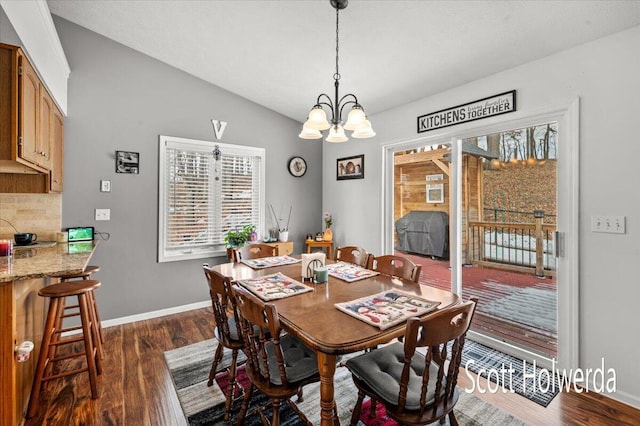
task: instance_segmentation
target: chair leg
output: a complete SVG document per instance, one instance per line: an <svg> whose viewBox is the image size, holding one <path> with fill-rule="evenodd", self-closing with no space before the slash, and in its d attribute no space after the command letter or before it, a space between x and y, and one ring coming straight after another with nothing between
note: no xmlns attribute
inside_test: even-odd
<svg viewBox="0 0 640 426"><path fill-rule="evenodd" d="M216 350L209 375L207 386L210 387L212 386L215 376L218 363L219 363L222 358L223 352L223 346L219 343Z"/></svg>
<svg viewBox="0 0 640 426"><path fill-rule="evenodd" d="M449 420L450 426L458 426L458 423L454 413L453 408L449 413ZM444 421L444 418L443 419Z"/></svg>
<svg viewBox="0 0 640 426"><path fill-rule="evenodd" d="M372 397L370 400L370 407L369 414L370 418L375 418L376 416L376 412L377 400Z"/></svg>
<svg viewBox="0 0 640 426"><path fill-rule="evenodd" d="M238 349L232 349L232 357L231 364L229 368L228 379L228 387L226 395L224 420L226 421L229 420L231 412L232 403L234 399L234 391L236 380L236 366L238 353Z"/></svg>
<svg viewBox="0 0 640 426"><path fill-rule="evenodd" d="M31 392L27 410L26 418L29 419L34 416L38 408L42 383L46 367L49 362L50 356L50 350L54 328L57 323L57 314L59 307L60 300L57 298L51 298L50 304L40 351L33 380Z"/></svg>
<svg viewBox="0 0 640 426"><path fill-rule="evenodd" d="M254 389L254 385L250 382L249 388L246 392L241 407L240 411L238 414L236 425L240 426L244 424L244 421L248 408Z"/></svg>
<svg viewBox="0 0 640 426"><path fill-rule="evenodd" d="M96 355L95 347L92 340L91 317L88 306L86 294L79 294L78 297L81 315L81 320L84 338L84 344L87 361L87 367L92 397L92 399L98 399L97 368L96 362L101 363Z"/></svg>
<svg viewBox="0 0 640 426"><path fill-rule="evenodd" d="M354 407L353 412L351 419L350 426L356 426L360 418L361 413L361 409L363 401L365 395L363 391L359 391L358 394L358 398Z"/></svg>
<svg viewBox="0 0 640 426"><path fill-rule="evenodd" d="M279 426L280 422L280 410L281 400L279 399L275 399L275 397L272 401L272 415L271 426Z"/></svg>

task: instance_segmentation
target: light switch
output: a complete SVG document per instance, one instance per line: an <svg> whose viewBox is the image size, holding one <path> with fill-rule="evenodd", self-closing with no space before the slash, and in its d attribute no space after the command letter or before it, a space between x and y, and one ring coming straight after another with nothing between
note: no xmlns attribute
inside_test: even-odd
<svg viewBox="0 0 640 426"><path fill-rule="evenodd" d="M103 192L111 192L111 182L108 180L101 180L100 183L100 191Z"/></svg>
<svg viewBox="0 0 640 426"><path fill-rule="evenodd" d="M595 216L591 216L591 232L609 233L624 234L626 233L626 216L613 216L597 215Z"/></svg>

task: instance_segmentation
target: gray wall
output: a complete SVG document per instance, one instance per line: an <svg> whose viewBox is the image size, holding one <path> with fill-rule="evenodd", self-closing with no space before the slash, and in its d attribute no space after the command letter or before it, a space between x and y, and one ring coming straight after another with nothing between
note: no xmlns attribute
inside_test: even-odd
<svg viewBox="0 0 640 426"><path fill-rule="evenodd" d="M382 253L381 175L382 144L416 137L416 118L421 115L516 88L519 111L530 111L580 98L580 153L579 282L580 366L583 370L601 367L601 358L606 359L606 369L613 368L617 371L618 392L612 396L640 407L640 371L637 367L637 359L640 352L640 322L637 317L640 288L638 284L638 265L640 261L639 229L640 217L640 202L635 174L640 153L637 127L640 56L640 26L492 76L380 114L370 118L377 135L374 139L337 144L324 144L323 209L335 212L335 234L340 240L359 244L376 254ZM365 154L365 180L335 181L335 159L356 154ZM627 216L627 232L623 236L590 232L590 216L599 214ZM477 124L454 126L462 131ZM367 99L361 99L365 108Z"/></svg>
<svg viewBox="0 0 640 426"><path fill-rule="evenodd" d="M54 21L72 71L69 81L69 113L65 120L65 163L62 226L95 226L98 231L110 234L110 239L100 243L91 262L102 267L98 277L103 283L97 295L102 317L107 320L208 300L207 286L201 269L202 262L219 263L227 258L206 259L158 264L156 260L157 247L158 167L158 134L215 141L210 119L229 122L221 142L262 147L266 148L266 201L277 209L287 210L293 205L290 234L296 252L302 251L304 236L321 221L321 144L298 139L299 123L69 22L54 15ZM115 174L114 156L116 150L140 152L140 175ZM303 156L308 162L308 171L301 179L290 176L286 167L287 159L294 154ZM111 221L94 221L94 208L111 208ZM112 180L111 193L99 193L100 179Z"/></svg>
<svg viewBox="0 0 640 426"><path fill-rule="evenodd" d="M8 44L17 45L23 45L13 26L6 15L3 9L0 6L0 42Z"/></svg>

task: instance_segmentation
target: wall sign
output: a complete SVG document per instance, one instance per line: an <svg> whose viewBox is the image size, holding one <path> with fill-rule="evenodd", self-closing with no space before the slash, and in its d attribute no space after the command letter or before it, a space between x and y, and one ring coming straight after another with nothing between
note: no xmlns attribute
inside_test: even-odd
<svg viewBox="0 0 640 426"><path fill-rule="evenodd" d="M225 129L227 125L227 122L226 122L213 119L211 121L213 128L214 134L216 139L219 140L221 139Z"/></svg>
<svg viewBox="0 0 640 426"><path fill-rule="evenodd" d="M512 112L516 110L516 90L510 91L457 106L417 117L417 132L419 133L468 122Z"/></svg>

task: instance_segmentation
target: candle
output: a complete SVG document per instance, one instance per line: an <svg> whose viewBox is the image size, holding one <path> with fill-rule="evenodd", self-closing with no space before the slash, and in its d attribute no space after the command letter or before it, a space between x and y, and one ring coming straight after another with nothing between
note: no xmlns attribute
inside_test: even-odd
<svg viewBox="0 0 640 426"><path fill-rule="evenodd" d="M0 240L0 256L11 256L12 254L12 240Z"/></svg>
<svg viewBox="0 0 640 426"><path fill-rule="evenodd" d="M328 282L328 271L326 267L319 267L315 269L315 281L318 283L324 283Z"/></svg>

